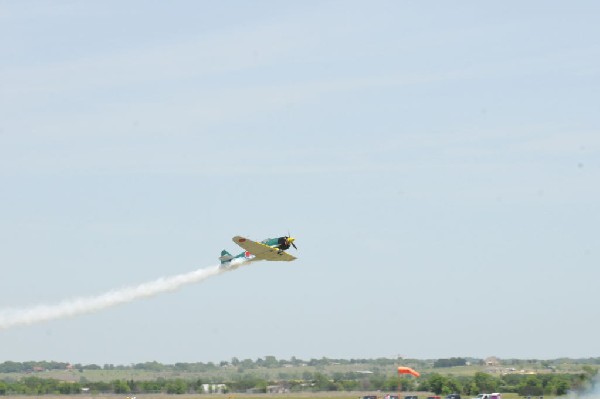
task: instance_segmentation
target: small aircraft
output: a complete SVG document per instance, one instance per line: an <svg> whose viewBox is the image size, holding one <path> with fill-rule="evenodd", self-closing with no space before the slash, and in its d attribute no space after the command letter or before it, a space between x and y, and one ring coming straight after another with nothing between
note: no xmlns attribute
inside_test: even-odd
<svg viewBox="0 0 600 399"><path fill-rule="evenodd" d="M287 236L266 239L260 242L256 242L244 237L236 236L231 239L246 251L234 256L225 250L222 251L219 259L221 262L221 267L228 267L235 260L239 260L248 262L261 260L274 261L292 261L297 258L285 252L283 252L292 246L297 249L296 245L294 244L295 238Z"/></svg>

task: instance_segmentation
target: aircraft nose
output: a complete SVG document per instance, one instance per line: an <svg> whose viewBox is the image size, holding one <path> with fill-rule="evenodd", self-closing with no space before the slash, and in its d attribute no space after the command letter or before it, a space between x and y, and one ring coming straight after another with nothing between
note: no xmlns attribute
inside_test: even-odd
<svg viewBox="0 0 600 399"><path fill-rule="evenodd" d="M297 248L295 244L294 245L295 238L291 237L288 237L288 244L293 246L296 250Z"/></svg>

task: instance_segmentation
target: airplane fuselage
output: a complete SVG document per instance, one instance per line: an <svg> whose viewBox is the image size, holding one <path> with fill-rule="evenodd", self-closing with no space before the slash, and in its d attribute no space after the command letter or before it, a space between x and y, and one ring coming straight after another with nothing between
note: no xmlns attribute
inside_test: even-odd
<svg viewBox="0 0 600 399"><path fill-rule="evenodd" d="M296 247L294 243L295 239L287 236L275 238L269 238L264 240L259 243L240 236L236 236L231 239L246 251L234 256L223 249L220 259L222 267L229 268L235 263L239 264L258 260L281 261L291 261L297 259L284 251L288 249L292 246Z"/></svg>

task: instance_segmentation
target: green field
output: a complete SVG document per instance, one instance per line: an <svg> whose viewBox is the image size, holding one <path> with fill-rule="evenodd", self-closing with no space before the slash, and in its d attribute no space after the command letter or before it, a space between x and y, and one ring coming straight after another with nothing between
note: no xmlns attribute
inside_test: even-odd
<svg viewBox="0 0 600 399"><path fill-rule="evenodd" d="M256 363L235 363L221 362L219 366L209 363L164 365L154 362L125 366L106 365L104 369L94 365L87 366L53 362L41 362L48 370L33 363L21 364L7 362L0 376L0 395L19 395L23 398L34 393L44 394L48 398L60 393L74 395L80 398L127 398L127 393L140 399L151 399L174 396L180 398L200 396L233 399L270 398L275 396L292 399L301 398L324 398L357 399L362 396L375 395L382 399L388 393L396 393L399 384L408 389L452 393L503 392L503 399L518 399L519 395L548 394L543 399L552 399L556 395L562 395L571 390L585 392L598 374L599 365L596 359L540 361L533 360L509 361L499 364L497 360L451 367L433 367L434 363L422 360L382 359L354 361L336 361L323 358L305 363L299 361L295 363L271 361L268 366L259 358ZM397 371L398 363L414 368L422 374L420 378L403 376L398 378ZM231 393L219 394L197 393L207 391L206 384L226 384L225 390ZM398 396L417 395L421 399L434 395L430 392L403 392ZM249 392L274 392L280 390L290 393L262 394ZM464 394L462 399L470 399L472 395ZM115 391L122 394L107 394ZM465 359L458 359L464 365Z"/></svg>
<svg viewBox="0 0 600 399"><path fill-rule="evenodd" d="M320 373L331 375L336 373L363 372L367 371L391 376L396 374L396 366L384 366L373 363L360 363L356 364L331 364L323 366L299 366L270 368L262 367L240 370L234 367L218 367L214 370L201 372L167 371L153 371L133 369L117 370L54 370L31 373L0 373L0 380L13 381L29 376L35 376L41 378L51 378L66 381L78 382L85 381L95 382L102 381L125 380L147 381L162 378L168 379L201 380L214 383L234 380L244 374L248 374L271 381L283 380L302 379L305 373ZM507 373L526 373L545 374L554 372L561 373L582 373L584 365L570 362L561 363L553 363L553 370L543 366L538 362L532 363L496 366L489 366L475 365L441 368L434 368L430 366L412 366L424 375L434 372L450 376L472 376L477 372L483 372L497 376Z"/></svg>

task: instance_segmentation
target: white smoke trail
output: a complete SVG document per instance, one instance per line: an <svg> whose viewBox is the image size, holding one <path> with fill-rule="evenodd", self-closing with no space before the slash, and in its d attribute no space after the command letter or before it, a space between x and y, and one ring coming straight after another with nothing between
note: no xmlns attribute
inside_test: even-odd
<svg viewBox="0 0 600 399"><path fill-rule="evenodd" d="M12 327L31 324L89 313L97 311L143 298L147 298L162 293L177 290L186 285L200 282L210 277L215 276L225 271L232 270L241 265L233 265L227 269L215 266L169 277L165 277L149 282L108 292L97 296L77 298L63 301L53 305L39 305L28 308L0 310L0 331Z"/></svg>
<svg viewBox="0 0 600 399"><path fill-rule="evenodd" d="M584 389L580 392L570 392L567 396L568 399L600 399L600 372L598 369L594 369L591 368L586 372L594 374L590 375L590 380L587 386L584 386Z"/></svg>

